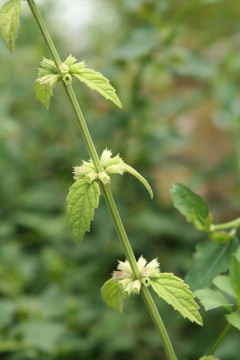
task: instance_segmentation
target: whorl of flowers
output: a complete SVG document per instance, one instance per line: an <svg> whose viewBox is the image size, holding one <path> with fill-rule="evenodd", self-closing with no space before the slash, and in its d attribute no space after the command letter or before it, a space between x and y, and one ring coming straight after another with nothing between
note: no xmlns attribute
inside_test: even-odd
<svg viewBox="0 0 240 360"><path fill-rule="evenodd" d="M147 261L141 256L137 262L138 269L139 273L139 277L135 278L129 263L126 259L124 262L120 261L119 262L117 269L113 274L113 278L117 281L123 292L127 292L129 295L139 293L141 289L141 286L149 286L151 283L151 279L160 277L160 273L159 264L156 258L151 261L152 262L147 263Z"/></svg>

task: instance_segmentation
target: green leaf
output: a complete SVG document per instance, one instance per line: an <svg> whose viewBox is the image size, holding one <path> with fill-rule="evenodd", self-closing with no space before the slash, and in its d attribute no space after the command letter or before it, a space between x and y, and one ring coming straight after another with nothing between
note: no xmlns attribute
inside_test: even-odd
<svg viewBox="0 0 240 360"><path fill-rule="evenodd" d="M0 25L2 37L5 39L7 45L10 52L13 52L15 44L15 40L17 36L17 33L19 26L21 10L21 0L9 0L2 6L0 14Z"/></svg>
<svg viewBox="0 0 240 360"><path fill-rule="evenodd" d="M80 179L75 182L70 188L69 195L68 193L67 200L68 205L67 212L70 220L70 224L74 234L74 238L77 243L81 242L84 236L85 232L90 230L90 223L93 218L94 214L94 209L98 207L99 201L99 197L100 193L98 184L95 182L87 183L85 179Z"/></svg>
<svg viewBox="0 0 240 360"><path fill-rule="evenodd" d="M232 262L230 270L230 279L232 287L237 296L239 307L240 305L240 261L234 256L232 257Z"/></svg>
<svg viewBox="0 0 240 360"><path fill-rule="evenodd" d="M87 86L101 94L104 98L111 101L116 105L122 109L122 105L119 98L118 97L115 90L110 83L108 79L103 76L102 74L91 69L85 68L83 66L82 70L76 73L72 74L82 82L84 82Z"/></svg>
<svg viewBox="0 0 240 360"><path fill-rule="evenodd" d="M229 308L232 304L229 304L229 303L225 297L220 291L207 288L204 288L199 290L195 291L195 295L197 296L201 303L204 307L206 311L221 307Z"/></svg>
<svg viewBox="0 0 240 360"><path fill-rule="evenodd" d="M152 200L153 197L153 192L148 182L147 181L140 173L130 166L124 163L123 166L124 171L125 171L136 177L145 187L148 191Z"/></svg>
<svg viewBox="0 0 240 360"><path fill-rule="evenodd" d="M35 85L35 91L36 99L47 109L49 109L50 101L50 99L53 94L52 88L46 85L40 85L38 80L37 82L36 80Z"/></svg>
<svg viewBox="0 0 240 360"><path fill-rule="evenodd" d="M219 274L229 269L232 259L232 255L236 250L238 246L238 240L234 238L225 244L224 245L220 244L221 245L208 241L203 242L196 246L196 252L193 257L192 265L187 275L185 280L189 285L192 291L194 291L206 287L211 287L212 280Z"/></svg>
<svg viewBox="0 0 240 360"><path fill-rule="evenodd" d="M225 315L225 316L229 323L235 327L239 330L240 330L240 311L236 311L238 312L234 312L230 314Z"/></svg>
<svg viewBox="0 0 240 360"><path fill-rule="evenodd" d="M175 310L179 311L184 318L187 317L190 321L195 322L201 326L203 324L201 316L198 311L199 307L197 303L194 300L194 295L189 289L188 285L184 283L184 281L171 273L161 273L160 277L152 280L151 284L155 292L169 304L172 305Z"/></svg>
<svg viewBox="0 0 240 360"><path fill-rule="evenodd" d="M173 184L170 188L172 198L174 205L186 218L188 222L192 222L198 229L207 231L211 223L209 216L209 212L207 204L203 200L200 196L191 191L190 189L185 186L181 184Z"/></svg>
<svg viewBox="0 0 240 360"><path fill-rule="evenodd" d="M122 313L123 309L123 300L125 299L126 295L121 290L117 282L113 279L110 279L106 282L105 282L101 289L101 294L103 299L107 304L108 306L113 308L117 311L121 313Z"/></svg>
<svg viewBox="0 0 240 360"><path fill-rule="evenodd" d="M199 359L200 360L220 360L220 359L215 357L211 355L207 356L204 356Z"/></svg>
<svg viewBox="0 0 240 360"><path fill-rule="evenodd" d="M219 275L213 279L213 283L218 289L235 298L236 298L236 295L231 285L230 278L229 276L225 275Z"/></svg>

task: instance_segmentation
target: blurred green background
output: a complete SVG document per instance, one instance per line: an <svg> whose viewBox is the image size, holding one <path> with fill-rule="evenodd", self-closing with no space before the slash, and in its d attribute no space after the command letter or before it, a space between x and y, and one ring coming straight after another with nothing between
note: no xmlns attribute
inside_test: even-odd
<svg viewBox="0 0 240 360"><path fill-rule="evenodd" d="M38 2L63 61L71 53L80 60L85 59L87 66L103 73L115 87L123 104L123 111L119 110L83 85L73 84L99 154L107 147L120 155L148 179L156 195L152 202L142 184L129 175L113 176L111 186L133 248L138 258L141 254L149 260L158 257L162 270L184 278L189 268L196 244L205 240L205 236L192 228L173 208L169 193L169 185L180 181L202 195L208 203L215 222L227 221L239 215L240 119L239 85L240 77L240 6L237 0L120 0L85 0L68 3L51 1ZM165 359L156 333L141 298L133 297L125 301L124 314L120 315L107 307L101 300L100 289L117 265L117 259L124 260L124 255L103 199L96 213L92 228L80 246L75 245L66 217L66 195L72 182L72 167L89 158L72 110L61 85L57 86L48 112L35 101L33 89L41 56L50 57L25 2L23 5L23 15L14 55L9 55L4 40L0 40L0 202L0 358L4 360L124 360L144 360ZM203 329L183 319L160 300L156 300L180 360L196 360L208 350L225 325L222 310L213 310L207 314L202 310L205 325ZM216 354L223 360L239 360L239 333L232 329ZM59 4L63 6L65 18L60 16ZM87 4L91 10L85 18Z"/></svg>

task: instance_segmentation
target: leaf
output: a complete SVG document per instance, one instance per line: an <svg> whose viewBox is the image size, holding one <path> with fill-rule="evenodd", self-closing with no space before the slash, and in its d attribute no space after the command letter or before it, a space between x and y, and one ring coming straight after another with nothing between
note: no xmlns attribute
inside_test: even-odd
<svg viewBox="0 0 240 360"><path fill-rule="evenodd" d="M199 359L200 360L220 360L220 359L215 357L211 355L207 356L204 356Z"/></svg>
<svg viewBox="0 0 240 360"><path fill-rule="evenodd" d="M219 275L213 279L213 283L218 289L235 298L236 298L236 295L231 285L230 278L229 276L225 275Z"/></svg>
<svg viewBox="0 0 240 360"><path fill-rule="evenodd" d="M148 191L152 200L153 197L153 192L148 182L147 181L140 173L130 166L124 163L123 166L124 171L125 171L136 177L145 187Z"/></svg>
<svg viewBox="0 0 240 360"><path fill-rule="evenodd" d="M198 311L199 307L197 303L194 300L194 295L189 289L188 285L184 283L184 281L171 273L161 273L160 277L152 280L151 284L155 292L169 304L172 305L175 310L179 311L184 318L187 317L190 321L195 322L201 326L203 324L201 316Z"/></svg>
<svg viewBox="0 0 240 360"><path fill-rule="evenodd" d="M93 218L94 214L94 208L97 208L99 203L99 197L100 193L98 184L95 182L87 183L85 179L80 179L75 182L70 188L67 198L68 207L67 212L70 220L70 224L74 234L74 238L77 243L81 242L84 236L85 232L90 230L90 223Z"/></svg>
<svg viewBox="0 0 240 360"><path fill-rule="evenodd" d="M230 270L230 279L232 287L237 296L239 307L240 305L240 263L236 257L234 255L232 258L232 262Z"/></svg>
<svg viewBox="0 0 240 360"><path fill-rule="evenodd" d="M229 303L225 297L221 292L217 290L213 290L208 288L205 288L195 291L195 295L197 296L201 303L204 307L206 311L214 309L220 307L225 307L229 308L232 304L229 304Z"/></svg>
<svg viewBox="0 0 240 360"><path fill-rule="evenodd" d="M40 85L38 81L36 81L35 84L35 91L36 99L47 109L49 109L50 101L50 99L53 94L52 88L48 86Z"/></svg>
<svg viewBox="0 0 240 360"><path fill-rule="evenodd" d="M194 291L206 287L211 287L212 280L219 274L229 269L231 263L232 255L236 250L238 246L238 240L234 238L225 244L216 244L212 242L208 241L203 242L197 245L195 254L193 255L193 259L191 267L187 275L185 280L189 285L192 291Z"/></svg>
<svg viewBox="0 0 240 360"><path fill-rule="evenodd" d="M208 206L207 205L200 196L191 191L190 189L185 186L181 184L173 184L170 188L172 198L174 205L186 218L188 222L192 222L198 229L207 231L207 229L211 223L210 221L209 214Z"/></svg>
<svg viewBox="0 0 240 360"><path fill-rule="evenodd" d="M2 37L5 39L7 45L10 52L14 51L15 42L16 36L17 38L17 33L19 26L21 10L21 0L9 0L2 6L0 14L0 25Z"/></svg>
<svg viewBox="0 0 240 360"><path fill-rule="evenodd" d="M234 312L230 314L225 315L225 316L229 323L235 327L239 330L240 330L240 311L236 311L238 312Z"/></svg>
<svg viewBox="0 0 240 360"><path fill-rule="evenodd" d="M161 42L161 36L155 27L148 26L144 25L140 25L140 26L128 33L126 38L117 46L113 52L112 56L114 60L122 60L128 62L133 62L140 58L148 57L157 47ZM135 2L139 4L139 1Z"/></svg>
<svg viewBox="0 0 240 360"><path fill-rule="evenodd" d="M102 74L91 69L86 68L82 68L82 70L77 73L73 73L74 76L78 78L81 82L84 82L87 86L101 94L105 99L110 100L116 105L122 109L122 105L119 98L118 97L115 90L110 83L108 79L103 76Z"/></svg>
<svg viewBox="0 0 240 360"><path fill-rule="evenodd" d="M106 302L108 306L113 308L117 311L121 313L122 313L123 309L123 300L125 299L126 295L121 290L117 282L113 279L110 279L106 282L105 282L101 289L101 294L104 301Z"/></svg>

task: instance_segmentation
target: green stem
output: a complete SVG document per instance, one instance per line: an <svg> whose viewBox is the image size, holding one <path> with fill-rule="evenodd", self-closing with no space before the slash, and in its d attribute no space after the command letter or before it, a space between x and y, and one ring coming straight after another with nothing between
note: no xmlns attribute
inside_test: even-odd
<svg viewBox="0 0 240 360"><path fill-rule="evenodd" d="M232 228L236 228L240 227L240 218L239 218L232 220L232 221L216 225L212 225L211 228L212 231L219 230L229 229Z"/></svg>
<svg viewBox="0 0 240 360"><path fill-rule="evenodd" d="M167 332L161 317L155 304L149 291L146 287L142 287L141 292L143 299L152 319L155 326L159 334L165 351L168 359L175 360L177 360L177 358Z"/></svg>
<svg viewBox="0 0 240 360"><path fill-rule="evenodd" d="M101 185L101 189L104 196L111 215L120 240L132 270L136 278L139 276L139 273L136 260L123 225L110 189L109 185ZM90 155L97 171L100 172L102 169L100 161L86 123L77 100L72 86L66 86L64 83L64 87L72 106L80 127L81 131L83 137ZM148 290L144 288L141 292L142 295L148 310L159 333L162 341L163 346L166 352L168 360L177 360L176 356L164 325L152 298ZM61 66L61 61L53 42L34 0L27 0L30 8L37 23L43 36L49 50L57 67Z"/></svg>
<svg viewBox="0 0 240 360"><path fill-rule="evenodd" d="M208 354L209 355L213 355L220 344L231 328L231 324L228 324L222 332L214 344L211 348Z"/></svg>

